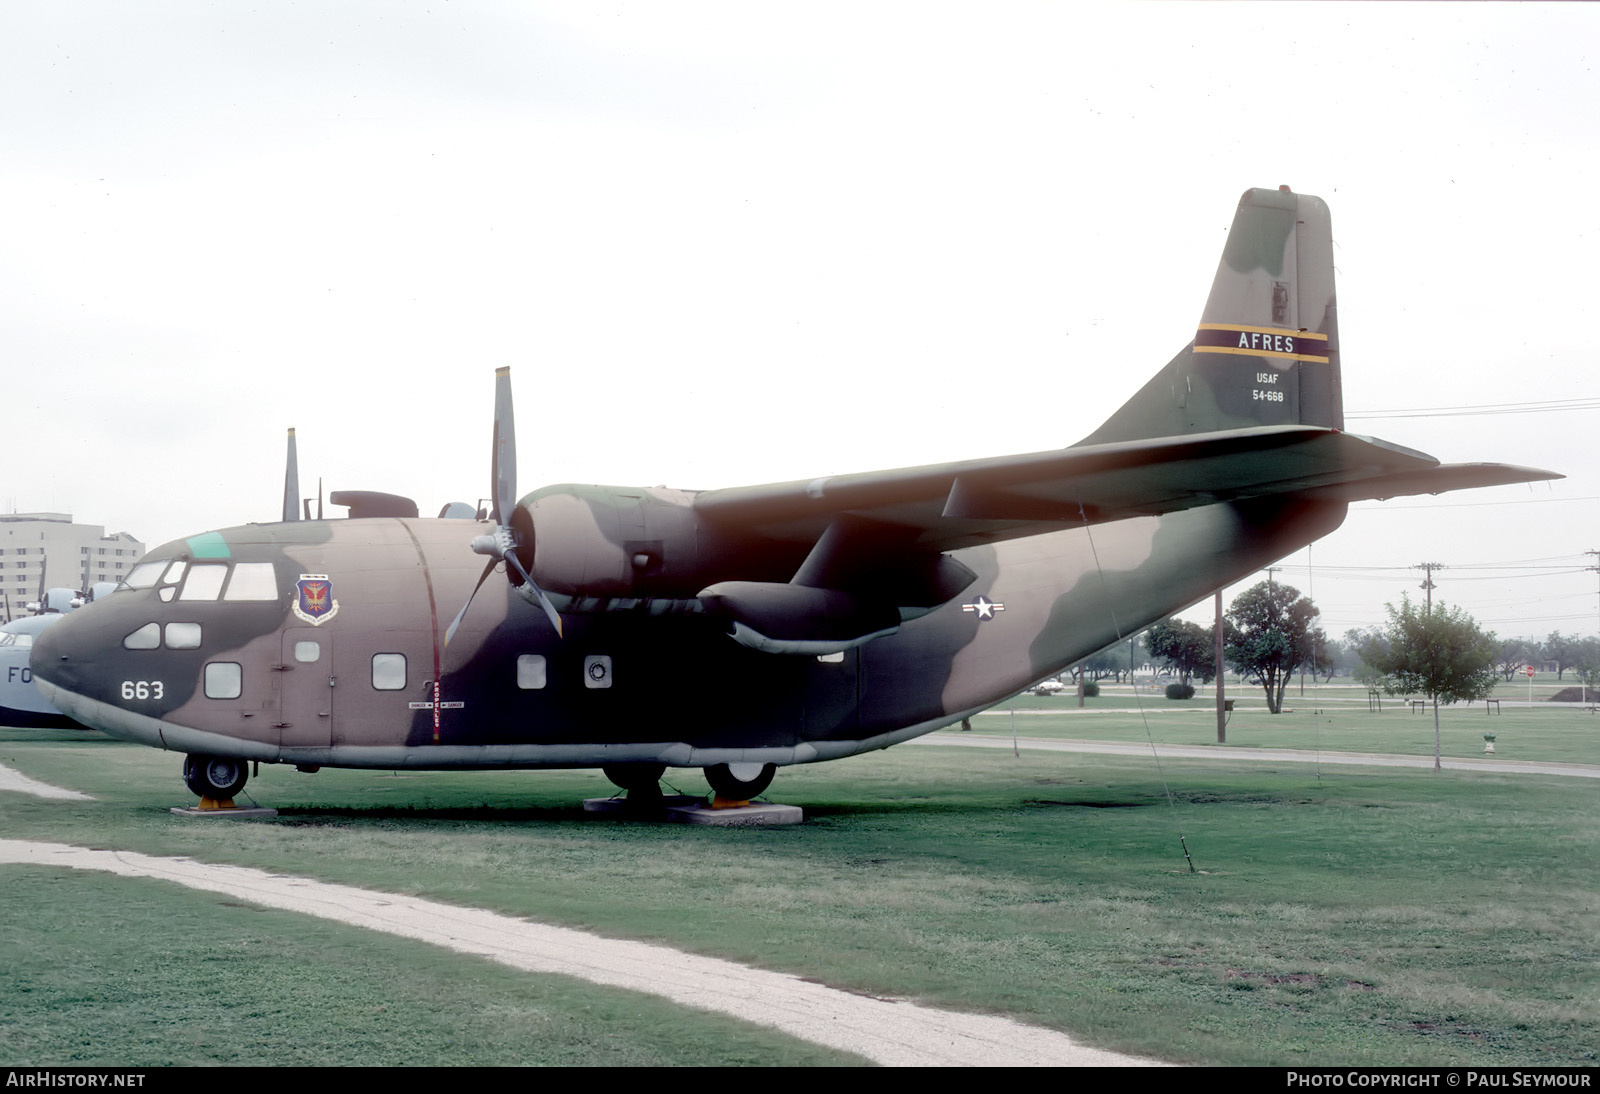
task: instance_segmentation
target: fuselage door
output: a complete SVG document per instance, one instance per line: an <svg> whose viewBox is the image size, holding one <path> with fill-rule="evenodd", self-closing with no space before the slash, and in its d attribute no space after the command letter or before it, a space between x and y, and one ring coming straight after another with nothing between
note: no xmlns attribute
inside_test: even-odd
<svg viewBox="0 0 1600 1094"><path fill-rule="evenodd" d="M329 747L332 743L335 683L331 643L331 631L308 627L293 627L282 631L282 689L280 746L285 747Z"/></svg>

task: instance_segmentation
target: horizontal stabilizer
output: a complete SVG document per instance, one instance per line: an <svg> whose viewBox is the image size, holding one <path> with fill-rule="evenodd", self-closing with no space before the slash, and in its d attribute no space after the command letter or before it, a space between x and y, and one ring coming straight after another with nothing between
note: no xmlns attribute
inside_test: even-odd
<svg viewBox="0 0 1600 1094"><path fill-rule="evenodd" d="M1319 488L1307 494L1313 500L1330 500L1350 502L1439 493L1456 490L1560 479L1566 476L1543 470L1512 465L1480 463L1442 465L1416 472L1403 473Z"/></svg>

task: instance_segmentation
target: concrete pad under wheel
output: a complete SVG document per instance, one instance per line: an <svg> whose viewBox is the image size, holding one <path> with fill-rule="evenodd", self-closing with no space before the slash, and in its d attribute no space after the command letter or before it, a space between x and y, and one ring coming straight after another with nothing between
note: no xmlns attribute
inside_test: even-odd
<svg viewBox="0 0 1600 1094"><path fill-rule="evenodd" d="M799 807L785 804L756 802L734 807L714 809L699 798L691 804L669 806L666 812L668 819L681 823L718 826L778 826L803 823L803 810Z"/></svg>
<svg viewBox="0 0 1600 1094"><path fill-rule="evenodd" d="M676 806L690 805L703 800L697 797L686 795L664 795L655 802L650 804L630 800L624 796L588 799L583 800L583 808L585 813L613 816L642 816L661 817L665 809Z"/></svg>
<svg viewBox="0 0 1600 1094"><path fill-rule="evenodd" d="M273 817L278 816L278 810L271 808L257 807L243 808L201 809L194 807L173 807L168 810L173 814L186 817L244 819L250 818Z"/></svg>

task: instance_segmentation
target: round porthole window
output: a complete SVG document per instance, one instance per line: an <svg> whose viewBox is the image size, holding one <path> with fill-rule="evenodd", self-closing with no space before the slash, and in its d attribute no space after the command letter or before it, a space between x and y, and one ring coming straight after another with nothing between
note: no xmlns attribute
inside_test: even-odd
<svg viewBox="0 0 1600 1094"><path fill-rule="evenodd" d="M584 666L585 686L592 689L611 687L612 666L610 657L602 655L592 655L585 658Z"/></svg>

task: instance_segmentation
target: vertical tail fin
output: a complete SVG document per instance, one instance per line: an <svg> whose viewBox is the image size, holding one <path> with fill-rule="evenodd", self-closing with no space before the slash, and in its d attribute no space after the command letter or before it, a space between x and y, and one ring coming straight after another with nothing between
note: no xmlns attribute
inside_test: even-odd
<svg viewBox="0 0 1600 1094"><path fill-rule="evenodd" d="M1344 429L1330 219L1326 204L1320 198L1281 190L1250 189L1242 197L1194 340L1081 445L1267 425L1302 424Z"/></svg>

